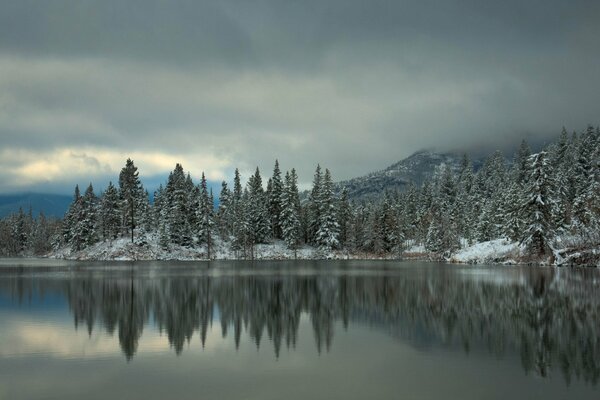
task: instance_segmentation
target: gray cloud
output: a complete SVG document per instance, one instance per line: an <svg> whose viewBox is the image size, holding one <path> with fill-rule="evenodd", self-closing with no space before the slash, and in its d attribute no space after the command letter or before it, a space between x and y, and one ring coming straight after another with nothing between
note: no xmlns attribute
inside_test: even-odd
<svg viewBox="0 0 600 400"><path fill-rule="evenodd" d="M214 180L229 175L235 165L248 172L256 165L270 171L274 158L279 158L284 168L296 167L307 183L317 162L332 168L335 178L344 179L382 168L423 147L451 150L490 148L526 137L538 141L557 134L563 125L578 130L599 120L600 56L598 49L600 3L592 1L425 2L421 1L220 1L216 2L144 0L66 1L0 0L0 191L14 191L86 179L106 181L107 175L116 173L125 157L137 154L149 177L166 173L176 159L195 174L207 169ZM82 164L67 154L83 154L96 160L98 165ZM57 167L36 181L31 175L50 166ZM17 160L9 154L28 154Z"/></svg>

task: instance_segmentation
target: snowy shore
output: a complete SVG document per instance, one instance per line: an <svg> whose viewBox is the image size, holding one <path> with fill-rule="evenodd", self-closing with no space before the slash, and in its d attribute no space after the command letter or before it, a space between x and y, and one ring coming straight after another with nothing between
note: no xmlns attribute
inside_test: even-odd
<svg viewBox="0 0 600 400"><path fill-rule="evenodd" d="M463 247L451 255L441 256L428 253L423 246L412 246L396 257L386 256L361 252L351 253L341 250L324 250L302 245L296 252L287 248L282 241L266 244L259 244L254 247L253 259L258 260L273 260L370 259L428 260L467 264L499 264L506 265L529 264L564 266L573 265L600 266L600 250L594 249L566 248L554 251L553 255L546 258L534 260L526 256L524 249L515 242L503 238ZM178 260L182 261L209 260L206 246L191 248L173 245L166 249L160 246L157 237L147 236L132 243L129 239L123 238L108 242L100 242L81 251L73 251L69 248L64 248L47 255L51 258L73 260L124 261L147 260ZM250 259L249 255L245 258L241 252L232 251L228 243L217 239L211 249L210 260L227 260Z"/></svg>

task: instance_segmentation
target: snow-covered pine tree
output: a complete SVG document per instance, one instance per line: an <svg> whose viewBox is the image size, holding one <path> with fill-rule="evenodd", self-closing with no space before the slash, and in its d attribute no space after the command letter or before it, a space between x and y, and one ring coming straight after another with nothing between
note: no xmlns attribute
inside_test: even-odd
<svg viewBox="0 0 600 400"><path fill-rule="evenodd" d="M278 160L276 160L274 166L273 175L270 181L271 185L270 191L268 191L269 212L271 225L272 235L274 239L282 239L282 230L280 218L282 207L281 200L282 202L283 184L281 177L281 173Z"/></svg>
<svg viewBox="0 0 600 400"><path fill-rule="evenodd" d="M200 186L200 194L199 196L200 200L197 218L198 222L198 226L197 230L200 243L207 245L207 259L212 257L211 253L214 237L214 226L213 211L214 213L213 203L208 189L207 182L204 172L202 174Z"/></svg>
<svg viewBox="0 0 600 400"><path fill-rule="evenodd" d="M130 158L128 158L125 165L121 171L119 177L119 192L121 204L122 224L125 231L129 231L131 236L131 242L134 242L134 232L138 223L137 219L141 216L141 211L144 207L144 195L144 190L139 178L139 174L138 169Z"/></svg>
<svg viewBox="0 0 600 400"><path fill-rule="evenodd" d="M526 140L522 140L521 144L517 153L514 161L516 172L516 181L522 188L529 177L530 166L529 163L529 158L531 154L530 148Z"/></svg>
<svg viewBox="0 0 600 400"><path fill-rule="evenodd" d="M104 240L112 240L117 238L121 230L121 216L119 204L119 195L117 189L110 181L109 184L100 201L100 220L101 226L100 233Z"/></svg>
<svg viewBox="0 0 600 400"><path fill-rule="evenodd" d="M308 199L307 220L307 241L316 246L317 242L316 238L321 218L320 213L322 209L321 203L322 179L323 179L320 165L317 165L314 176L311 192Z"/></svg>
<svg viewBox="0 0 600 400"><path fill-rule="evenodd" d="M186 176L184 187L187 194L186 202L188 211L187 214L187 222L190 227L192 238L194 235L194 228L198 226L198 209L200 205L200 188L194 184L189 171Z"/></svg>
<svg viewBox="0 0 600 400"><path fill-rule="evenodd" d="M345 248L348 240L350 228L352 213L352 208L350 202L348 198L348 191L346 187L344 187L341 192L339 199L338 206L338 214L337 218L339 227L339 237L340 247Z"/></svg>
<svg viewBox="0 0 600 400"><path fill-rule="evenodd" d="M80 210L81 213L78 219L77 229L79 230L79 235L81 239L83 248L87 247L97 242L98 238L97 229L97 221L98 199L94 192L92 184L90 183L85 192L82 198L82 206Z"/></svg>
<svg viewBox="0 0 600 400"><path fill-rule="evenodd" d="M417 214L418 190L412 182L407 189L404 194L404 202L402 210L403 215L402 218L404 221L405 228L404 233L405 238L409 238L413 239L416 238L417 232Z"/></svg>
<svg viewBox="0 0 600 400"><path fill-rule="evenodd" d="M176 164L175 169L170 173L166 189L167 199L167 225L171 243L188 246L192 243L192 228L189 224L189 196L185 185L186 177L181 164Z"/></svg>
<svg viewBox="0 0 600 400"><path fill-rule="evenodd" d="M45 255L51 250L51 246L52 236L54 232L53 225L48 219L43 212L40 212L37 218L34 222L34 228L32 232L32 238L30 242L30 251L35 255Z"/></svg>
<svg viewBox="0 0 600 400"><path fill-rule="evenodd" d="M289 249L293 249L296 258L296 251L300 243L301 237L300 210L300 205L296 173L293 168L290 172L286 172L285 179L285 183L281 197L281 210L280 219L282 231L282 237Z"/></svg>
<svg viewBox="0 0 600 400"><path fill-rule="evenodd" d="M67 246L71 246L73 240L75 227L81 206L81 199L80 190L78 185L76 185L74 191L73 200L70 205L63 219L62 228L62 238L61 243Z"/></svg>
<svg viewBox="0 0 600 400"><path fill-rule="evenodd" d="M525 219L525 228L522 233L520 243L527 247L531 255L538 256L544 256L551 248L551 242L554 237L554 233L552 229L552 211L554 200L553 196L554 187L549 170L549 165L546 151L542 151L538 153L530 156L531 173L527 181L525 193L525 198L523 202L523 215Z"/></svg>
<svg viewBox="0 0 600 400"><path fill-rule="evenodd" d="M251 251L251 257L254 258L254 245L260 243L264 243L270 232L270 222L267 205L267 201L262 184L262 179L259 170L257 166L254 176L253 174L248 181L247 187L248 191L248 198L246 203L245 218L247 227L246 231L248 243Z"/></svg>
<svg viewBox="0 0 600 400"><path fill-rule="evenodd" d="M426 239L431 220L431 211L433 203L433 190L431 180L426 180L418 192L418 198L415 218L416 224L416 229L415 240L419 243L423 243Z"/></svg>
<svg viewBox="0 0 600 400"><path fill-rule="evenodd" d="M524 197L523 192L523 188L517 183L516 174L513 174L507 190L505 191L503 200L505 213L504 220L501 231L504 236L514 241L518 241L519 240L524 223L522 214L521 199Z"/></svg>
<svg viewBox="0 0 600 400"><path fill-rule="evenodd" d="M219 195L219 205L217 213L217 222L219 233L222 238L229 239L232 232L232 225L233 219L232 215L233 211L233 203L232 194L229 189L226 181L222 181L220 194Z"/></svg>
<svg viewBox="0 0 600 400"><path fill-rule="evenodd" d="M316 235L316 244L320 247L326 249L331 249L339 247L339 228L337 220L337 216L336 201L333 190L333 184L330 172L327 168L323 177L318 204L319 206L319 220Z"/></svg>
<svg viewBox="0 0 600 400"><path fill-rule="evenodd" d="M457 234L470 242L473 238L472 222L470 216L469 202L474 181L473 166L468 156L464 154L461 162L461 166L456 184L455 215L457 226Z"/></svg>
<svg viewBox="0 0 600 400"><path fill-rule="evenodd" d="M575 230L580 233L584 233L590 225L592 220L591 205L592 200L589 196L589 188L591 184L592 186L594 173L593 168L593 162L595 147L595 135L593 127L589 126L587 131L582 135L578 149L578 155L575 164L575 197L573 203L572 217Z"/></svg>
<svg viewBox="0 0 600 400"><path fill-rule="evenodd" d="M385 192L383 201L380 206L378 212L379 223L378 224L381 231L382 249L385 252L391 252L395 250L399 244L397 214L395 209L392 205L393 201L389 192Z"/></svg>
<svg viewBox="0 0 600 400"><path fill-rule="evenodd" d="M231 206L232 210L232 236L233 236L231 244L232 249L236 252L245 248L245 218L244 220L245 212L245 206L243 203L243 192L239 170L236 167L234 177L234 183Z"/></svg>
<svg viewBox="0 0 600 400"><path fill-rule="evenodd" d="M570 208L568 205L568 181L570 178L569 151L569 138L565 127L563 127L558 142L550 146L548 156L550 160L552 179L555 184L555 190L556 200L554 209L552 211L554 229L559 233L566 231L570 223Z"/></svg>
<svg viewBox="0 0 600 400"><path fill-rule="evenodd" d="M20 207L15 219L14 223L12 225L12 236L15 243L16 244L17 254L24 254L27 250L30 233L30 224L26 215L22 207Z"/></svg>
<svg viewBox="0 0 600 400"><path fill-rule="evenodd" d="M425 245L426 250L439 256L444 252L443 237L443 226L441 212L441 207L435 202L433 202L431 210L431 217L426 236Z"/></svg>
<svg viewBox="0 0 600 400"><path fill-rule="evenodd" d="M362 248L365 251L380 255L385 251L385 235L383 223L382 212L379 204L369 203L366 208L367 215L366 216L366 226L365 239Z"/></svg>

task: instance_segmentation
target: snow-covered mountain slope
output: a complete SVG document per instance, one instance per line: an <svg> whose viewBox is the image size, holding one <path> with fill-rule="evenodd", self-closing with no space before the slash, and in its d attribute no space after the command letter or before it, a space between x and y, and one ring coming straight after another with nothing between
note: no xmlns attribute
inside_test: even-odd
<svg viewBox="0 0 600 400"><path fill-rule="evenodd" d="M462 161L463 155L456 153L439 153L426 150L422 150L417 152L406 158L382 170L370 173L364 176L355 178L337 183L337 189L340 190L345 187L348 191L349 199L356 200L368 199L379 195L388 190L403 190L412 183L418 186L422 184L440 165L445 164L458 171ZM474 160L474 166L477 170L481 163L481 160Z"/></svg>

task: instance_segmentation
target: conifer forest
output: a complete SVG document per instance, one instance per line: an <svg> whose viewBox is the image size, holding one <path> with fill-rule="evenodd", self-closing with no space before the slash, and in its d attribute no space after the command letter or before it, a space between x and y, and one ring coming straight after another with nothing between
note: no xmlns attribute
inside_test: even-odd
<svg viewBox="0 0 600 400"><path fill-rule="evenodd" d="M236 168L233 182L223 181L219 194L212 192L203 173L196 183L179 163L151 197L145 188L134 160L128 159L114 183L110 183L102 192L96 192L91 182L86 189L75 187L72 202L62 221L33 215L23 210L0 221L0 255L48 255L61 249L76 253L99 244L126 240L142 248L152 241L165 251L175 248L185 248L205 259L215 259L226 249L229 258L254 259L257 245L282 245L296 257L298 249L311 248L315 257L402 258L408 254L430 259L449 260L455 252L473 245L501 239L519 246L519 261L552 263L569 252L576 255L570 262L584 264L597 262L600 245L600 131L590 126L582 132L569 134L564 128L558 138L534 153L525 140L511 158L498 151L492 153L476 171L468 156L464 155L459 169L443 164L420 186L411 185L404 191L384 191L375 199L357 201L349 198L346 188L334 182L332 172L318 165L309 191L299 191L297 170L282 171L277 160L271 173L257 170L248 177L242 177Z"/></svg>

